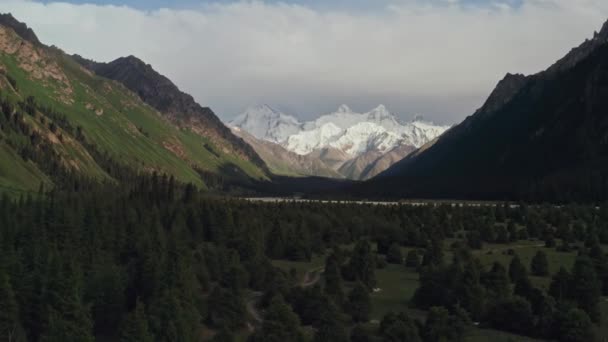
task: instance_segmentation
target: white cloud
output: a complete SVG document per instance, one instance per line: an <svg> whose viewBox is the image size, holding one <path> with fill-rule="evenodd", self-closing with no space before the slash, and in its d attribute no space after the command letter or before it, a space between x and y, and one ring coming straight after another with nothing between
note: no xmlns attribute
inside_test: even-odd
<svg viewBox="0 0 608 342"><path fill-rule="evenodd" d="M280 3L246 2L208 5L192 10L166 10L142 11L126 7L51 3L46 4L23 0L0 0L0 10L10 12L33 27L43 42L56 45L68 52L103 61L131 54L141 57L174 81L203 104L210 106L223 117L232 117L250 103L266 102L304 116L331 108L343 102L351 103L356 108L367 109L381 102L407 118L419 112L435 120L451 122L462 119L480 105L496 83L507 72L533 73L543 69L598 30L608 17L608 2L603 0L527 0L519 7L513 7L506 1L483 7L464 5L465 1L428 2L412 0L397 1L382 12L343 12L339 10L322 10Z"/></svg>

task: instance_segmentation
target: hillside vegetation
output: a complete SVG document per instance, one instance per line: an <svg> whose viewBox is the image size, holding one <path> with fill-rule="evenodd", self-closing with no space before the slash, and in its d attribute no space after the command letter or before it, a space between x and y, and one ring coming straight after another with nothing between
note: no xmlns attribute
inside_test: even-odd
<svg viewBox="0 0 608 342"><path fill-rule="evenodd" d="M0 186L23 190L37 189L41 183L52 185L48 171L41 166L42 161L25 155L24 150L57 154L59 167L86 177L101 180L113 180L99 159L111 159L116 163L140 172L155 172L171 175L180 181L206 188L205 179L215 174L227 179L267 179L267 172L263 164L235 152L239 147L233 149L220 146L203 132L184 125L177 125L158 111L142 101L140 97L119 83L96 75L57 48L44 46L35 40L25 40L11 28L0 25L0 96L6 104L2 111L7 122L12 122L15 130L3 123L0 146L1 159L0 168Z"/></svg>

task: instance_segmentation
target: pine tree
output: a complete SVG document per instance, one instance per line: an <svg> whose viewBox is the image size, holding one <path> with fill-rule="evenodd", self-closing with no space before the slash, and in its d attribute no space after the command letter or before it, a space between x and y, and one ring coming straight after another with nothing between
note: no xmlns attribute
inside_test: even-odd
<svg viewBox="0 0 608 342"><path fill-rule="evenodd" d="M511 280L512 283L518 283L516 282L527 275L527 271L525 267L518 256L516 254L512 259L512 260L509 266L509 276Z"/></svg>
<svg viewBox="0 0 608 342"><path fill-rule="evenodd" d="M537 276L541 276L543 277L548 275L549 273L549 264L547 258L546 253L542 251L538 251L532 259L530 268L533 275Z"/></svg>
<svg viewBox="0 0 608 342"><path fill-rule="evenodd" d="M21 324L19 317L19 307L7 275L0 270L0 340L4 341L17 342L26 341L25 333Z"/></svg>
<svg viewBox="0 0 608 342"><path fill-rule="evenodd" d="M420 261L417 250L410 250L407 254L405 263L406 267L415 268L419 267L420 265Z"/></svg>
<svg viewBox="0 0 608 342"><path fill-rule="evenodd" d="M327 304L322 306L320 312L318 312L319 322L317 326L317 332L314 338L314 342L348 342L348 335L338 308L329 300Z"/></svg>
<svg viewBox="0 0 608 342"><path fill-rule="evenodd" d="M361 323L369 321L371 313L372 308L371 299L367 288L362 283L358 282L349 294L348 299L348 306L349 312L354 322Z"/></svg>
<svg viewBox="0 0 608 342"><path fill-rule="evenodd" d="M154 339L150 331L144 308L144 304L139 300L137 300L134 310L128 314L122 324L120 334L120 342L153 342Z"/></svg>
<svg viewBox="0 0 608 342"><path fill-rule="evenodd" d="M404 313L397 314L389 313L384 316L380 324L379 332L383 340L387 342L399 342L403 341L414 342L420 342L422 341L418 327L415 322Z"/></svg>
<svg viewBox="0 0 608 342"><path fill-rule="evenodd" d="M342 278L337 258L333 253L327 258L326 263L324 274L325 285L324 290L328 297L330 297L338 306L342 306L345 301L345 297Z"/></svg>
<svg viewBox="0 0 608 342"><path fill-rule="evenodd" d="M485 286L492 294L492 298L504 298L508 296L510 291L509 284L509 278L506 270L501 263L495 262L493 265L491 270L483 275L482 281Z"/></svg>
<svg viewBox="0 0 608 342"><path fill-rule="evenodd" d="M403 262L403 257L401 252L401 248L398 244L394 243L392 243L387 252L386 260L388 263L395 264L402 264Z"/></svg>
<svg viewBox="0 0 608 342"><path fill-rule="evenodd" d="M294 313L292 309L284 300L281 296L277 296L272 299L264 317L264 322L260 331L253 335L251 341L263 342L301 341L303 338L300 327L300 322L298 316Z"/></svg>
<svg viewBox="0 0 608 342"><path fill-rule="evenodd" d="M61 259L65 259L56 252L51 256L50 273L46 302L50 305L48 320L48 327L41 337L41 341L49 342L56 341L94 341L93 332L93 324L90 315L90 310L83 302L81 292L82 283L80 271L72 264L73 260L68 260L64 266Z"/></svg>
<svg viewBox="0 0 608 342"><path fill-rule="evenodd" d="M592 261L587 257L578 257L572 271L571 283L570 287L572 290L573 299L577 301L580 308L584 310L594 322L599 322L601 314L600 312L599 305L601 293L601 286L596 274Z"/></svg>
<svg viewBox="0 0 608 342"><path fill-rule="evenodd" d="M571 309L566 312L558 314L555 325L556 335L557 339L561 342L581 342L594 341L595 339L593 329L593 325L588 315L584 311L577 309Z"/></svg>
<svg viewBox="0 0 608 342"><path fill-rule="evenodd" d="M564 267L560 267L560 270L552 278L549 288L549 294L558 301L561 301L570 298L572 290L571 289L571 275Z"/></svg>
<svg viewBox="0 0 608 342"><path fill-rule="evenodd" d="M361 281L370 291L376 286L375 268L375 256L372 251L370 242L366 240L360 240L355 247L350 261L349 268L355 274L355 279Z"/></svg>

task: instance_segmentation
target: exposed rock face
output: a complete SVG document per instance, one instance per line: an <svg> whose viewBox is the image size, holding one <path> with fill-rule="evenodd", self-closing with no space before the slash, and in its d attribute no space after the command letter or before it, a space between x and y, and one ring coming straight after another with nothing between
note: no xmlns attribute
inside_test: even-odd
<svg viewBox="0 0 608 342"><path fill-rule="evenodd" d="M415 151L415 147L407 145L403 145L395 148L389 152L382 155L364 168L361 172L359 178L363 180L371 179L386 170L393 165L409 155L411 153Z"/></svg>
<svg viewBox="0 0 608 342"><path fill-rule="evenodd" d="M0 14L0 25L13 29L21 38L33 44L38 45L42 45L33 30L24 23L20 22L13 17L9 12L8 14Z"/></svg>
<svg viewBox="0 0 608 342"><path fill-rule="evenodd" d="M43 46L24 39L11 27L0 24L0 52L13 56L21 69L27 73L29 77L45 85L53 83L58 85L55 96L68 105L74 102L72 96L73 90L71 83L66 75L56 61L50 57ZM6 18L7 15L1 15L0 16ZM24 32L32 31L28 29ZM15 26L21 27L19 24ZM11 19L13 17L8 15ZM26 27L24 24L20 24Z"/></svg>
<svg viewBox="0 0 608 342"><path fill-rule="evenodd" d="M525 85L528 80L527 76L520 74L512 74L508 73L497 85L484 104L477 112L489 113L494 112L506 103Z"/></svg>
<svg viewBox="0 0 608 342"><path fill-rule="evenodd" d="M280 145L265 140L259 139L250 134L246 131L237 128L233 128L233 132L238 136L242 138L255 149L257 153L261 156L271 170L277 174L295 176L316 176L332 178L343 178L343 176L326 165L322 160L308 156L303 156L287 150Z"/></svg>
<svg viewBox="0 0 608 342"><path fill-rule="evenodd" d="M595 33L593 38L586 41L577 47L572 49L568 54L559 60L544 72L545 76L555 75L557 72L572 68L581 61L589 56L598 47L608 42L608 20L603 26L599 33Z"/></svg>
<svg viewBox="0 0 608 342"><path fill-rule="evenodd" d="M219 119L210 108L201 106L189 95L179 90L177 86L167 78L157 72L148 64L133 56L120 58L109 63L99 63L84 59L79 56L74 56L78 62L86 68L94 72L98 75L121 83L136 94L145 102L165 115L169 119L180 126L190 128L199 135L207 137L227 153L235 154L251 161L262 168L266 168L265 164L256 152L246 143L241 139L235 136Z"/></svg>

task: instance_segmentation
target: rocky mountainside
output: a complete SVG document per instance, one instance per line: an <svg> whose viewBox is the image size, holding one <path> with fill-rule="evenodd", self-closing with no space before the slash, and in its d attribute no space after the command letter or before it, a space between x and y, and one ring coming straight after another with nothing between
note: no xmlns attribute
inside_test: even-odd
<svg viewBox="0 0 608 342"><path fill-rule="evenodd" d="M340 173L334 170L318 158L308 155L300 155L293 152L289 151L279 144L257 138L250 134L246 131L235 127L233 130L234 134L240 137L253 147L273 172L280 175L300 177L303 176L314 176L332 178L345 178Z"/></svg>
<svg viewBox="0 0 608 342"><path fill-rule="evenodd" d="M194 184L202 188L228 181L248 182L269 177L266 166L251 147L230 132L209 109L199 106L188 96L182 93L168 80L159 75L141 61L130 58L106 65L73 58L56 47L48 47L41 43L32 30L9 15L0 15L0 187L21 191L34 191L42 184L50 188L69 178L61 175L75 174L82 178L113 182L120 176L130 172L154 172L171 176L180 181ZM104 70L99 72L123 81L119 82L92 72L93 64Z"/></svg>
<svg viewBox="0 0 608 342"><path fill-rule="evenodd" d="M366 179L382 171L398 158L403 158L411 151L434 139L450 127L431 124L419 119L410 122L402 123L382 105L366 113L358 113L352 110L346 105L341 105L335 112L323 115L312 121L301 122L294 117L274 110L267 105L251 107L228 124L249 133L258 139L279 145L289 151L301 156L308 156L320 160L328 167L344 177L351 179ZM301 173L310 174L309 170L305 170ZM276 160L272 163L276 165Z"/></svg>
<svg viewBox="0 0 608 342"><path fill-rule="evenodd" d="M41 43L36 35L32 29L28 27L25 23L20 22L9 13L5 14L0 13L0 25L11 29L19 36L24 40L29 42L35 45L41 45Z"/></svg>
<svg viewBox="0 0 608 342"><path fill-rule="evenodd" d="M608 193L608 22L600 31L546 70L535 75L527 76L509 74L499 83L484 105L473 115L418 153L409 156L389 169L365 186L366 191L383 191L394 196L425 197L555 200L607 200Z"/></svg>
<svg viewBox="0 0 608 342"><path fill-rule="evenodd" d="M213 112L210 108L201 106L194 100L192 96L183 92L170 80L156 71L148 64L133 56L119 58L109 63L99 63L87 60L79 56L73 57L84 66L98 75L121 83L140 97L143 101L162 113L173 122L181 127L191 129L198 134L209 139L226 153L236 154L240 157L248 159L259 167L264 168L264 163L254 150L231 132Z"/></svg>

